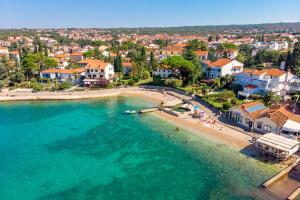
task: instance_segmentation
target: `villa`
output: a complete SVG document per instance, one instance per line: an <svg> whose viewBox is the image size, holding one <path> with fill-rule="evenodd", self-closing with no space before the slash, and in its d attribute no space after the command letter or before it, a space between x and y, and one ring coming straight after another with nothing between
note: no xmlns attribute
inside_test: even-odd
<svg viewBox="0 0 300 200"><path fill-rule="evenodd" d="M239 96L248 97L253 94L263 95L269 92L279 95L283 97L288 94L293 93L300 90L300 80L297 76L292 74L293 73L288 72L278 69L271 68L271 69L262 70L252 69L247 69L240 73L234 75L235 77L235 83L239 84L243 86L243 90L238 93Z"/></svg>
<svg viewBox="0 0 300 200"><path fill-rule="evenodd" d="M153 74L156 76L158 76L162 78L167 78L172 77L173 73L174 75L174 70L169 67L171 66L164 65L159 66L161 67L157 67L157 69L153 71Z"/></svg>
<svg viewBox="0 0 300 200"><path fill-rule="evenodd" d="M197 56L200 61L200 62L208 59L208 51L204 51L198 50L193 52L195 53L196 57Z"/></svg>
<svg viewBox="0 0 300 200"><path fill-rule="evenodd" d="M59 82L63 82L68 81L75 85L79 84L81 83L84 76L85 69L81 68L77 69L59 69L51 68L53 69L48 69L40 72L40 78L47 78L51 80L58 80Z"/></svg>
<svg viewBox="0 0 300 200"><path fill-rule="evenodd" d="M83 52L73 52L75 53L71 53L70 56L70 61L72 62L76 62L80 61L84 59Z"/></svg>
<svg viewBox="0 0 300 200"><path fill-rule="evenodd" d="M162 49L162 55L165 57L174 56L178 56L182 55L182 54L184 50L184 48L183 47L175 46L168 46L170 47L166 47Z"/></svg>
<svg viewBox="0 0 300 200"><path fill-rule="evenodd" d="M240 106L232 108L226 113L226 117L231 120L240 125L253 131L264 133L273 133L281 135L294 139L298 139L300 135L300 117L299 112L295 110L293 106L289 105L275 105L268 108L262 103L258 101L245 103Z"/></svg>
<svg viewBox="0 0 300 200"><path fill-rule="evenodd" d="M209 79L212 79L221 77L227 75L233 75L239 73L243 71L243 63L240 62L236 60L233 60L225 58L221 58L214 62L208 61L204 61L203 63L203 67L204 71Z"/></svg>
<svg viewBox="0 0 300 200"><path fill-rule="evenodd" d="M111 82L114 77L115 73L114 72L114 67L113 65L109 63L105 63L99 60L95 59L86 59L88 60L83 60L78 62L77 64L78 64L86 69L85 79L83 81L85 86L99 86L104 85L110 82Z"/></svg>

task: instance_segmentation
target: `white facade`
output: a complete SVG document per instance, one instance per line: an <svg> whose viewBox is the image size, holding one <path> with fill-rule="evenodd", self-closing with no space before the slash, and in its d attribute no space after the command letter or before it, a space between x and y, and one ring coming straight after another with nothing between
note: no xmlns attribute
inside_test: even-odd
<svg viewBox="0 0 300 200"><path fill-rule="evenodd" d="M213 78L211 79L217 78L228 75L233 75L239 73L243 71L243 63L239 62L235 60L225 59L220 59L215 62L203 66L208 78Z"/></svg>
<svg viewBox="0 0 300 200"><path fill-rule="evenodd" d="M271 92L277 95L283 96L288 93L292 93L300 90L300 79L296 76L288 72L283 71L278 69L270 69L268 70L257 70L245 71L241 73L235 75L235 83L242 85L244 89L242 92L239 92L239 95L248 97L251 94L258 94L263 95L269 92Z"/></svg>
<svg viewBox="0 0 300 200"><path fill-rule="evenodd" d="M86 70L86 78L93 79L100 79L111 80L114 76L114 66L109 63L103 68L95 67L88 67Z"/></svg>
<svg viewBox="0 0 300 200"><path fill-rule="evenodd" d="M164 68L158 68L154 71L154 75L159 76L162 78L168 78L172 76L173 75L173 71L172 69Z"/></svg>

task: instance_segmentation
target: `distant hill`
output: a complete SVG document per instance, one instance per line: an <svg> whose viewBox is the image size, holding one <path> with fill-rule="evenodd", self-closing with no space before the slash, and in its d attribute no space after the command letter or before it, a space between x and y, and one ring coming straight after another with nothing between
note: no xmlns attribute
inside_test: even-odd
<svg viewBox="0 0 300 200"><path fill-rule="evenodd" d="M197 26L190 26L168 27L151 27L129 28L121 28L103 29L108 30L115 33L130 33L135 32L152 34L157 33L176 33L180 34L187 33L193 34L218 33L227 33L225 32L234 33L257 32L261 33L266 32L300 32L300 22L293 23L273 23L257 24L235 25L219 25Z"/></svg>

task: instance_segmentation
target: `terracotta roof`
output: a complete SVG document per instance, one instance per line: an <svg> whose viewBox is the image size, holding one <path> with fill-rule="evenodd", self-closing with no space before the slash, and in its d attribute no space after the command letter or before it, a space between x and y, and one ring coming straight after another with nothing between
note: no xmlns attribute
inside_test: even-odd
<svg viewBox="0 0 300 200"><path fill-rule="evenodd" d="M55 57L58 58L65 58L69 56L69 54L59 53L61 54L56 54Z"/></svg>
<svg viewBox="0 0 300 200"><path fill-rule="evenodd" d="M198 56L207 56L208 55L208 51L204 51L198 50L193 52Z"/></svg>
<svg viewBox="0 0 300 200"><path fill-rule="evenodd" d="M224 58L220 58L222 59L218 59L217 61L211 63L210 66L213 67L222 67L226 65L232 61L231 59Z"/></svg>
<svg viewBox="0 0 300 200"><path fill-rule="evenodd" d="M293 113L293 110L291 106L281 106L271 114L270 115L270 119L275 123L281 126L283 126L288 119L296 122L300 123L300 116L297 114Z"/></svg>
<svg viewBox="0 0 300 200"><path fill-rule="evenodd" d="M85 70L84 68L70 69L60 69L50 68L52 69L48 69L41 72L42 73L59 73L72 74L76 74L84 72Z"/></svg>
<svg viewBox="0 0 300 200"><path fill-rule="evenodd" d="M269 69L265 69L261 70L253 69L245 69L243 73L246 73L258 76L266 74L267 75L271 76L275 76L277 77L285 74L286 72L282 70L273 68Z"/></svg>
<svg viewBox="0 0 300 200"><path fill-rule="evenodd" d="M83 52L74 52L69 55L71 56L83 56Z"/></svg>
<svg viewBox="0 0 300 200"><path fill-rule="evenodd" d="M245 113L250 117L253 119L255 119L260 118L266 111L267 113L267 109L268 108L264 107L263 103L256 101L252 102L250 102L242 104L241 108L243 111ZM253 112L248 112L247 109L251 108L249 107L253 107L255 106L261 106L261 109L256 110Z"/></svg>
<svg viewBox="0 0 300 200"><path fill-rule="evenodd" d="M163 51L167 51L178 52L183 52L184 49L182 47L174 46L171 46L163 48Z"/></svg>
<svg viewBox="0 0 300 200"><path fill-rule="evenodd" d="M89 68L98 68L103 69L110 63L105 63L100 60L94 59L88 59L84 60L77 62L80 64L85 64L86 66L84 67Z"/></svg>
<svg viewBox="0 0 300 200"><path fill-rule="evenodd" d="M132 63L130 62L124 62L123 65L125 67L132 67Z"/></svg>
<svg viewBox="0 0 300 200"><path fill-rule="evenodd" d="M267 70L266 71L266 75L279 77L280 76L284 75L286 72L282 70L278 69L269 69Z"/></svg>
<svg viewBox="0 0 300 200"><path fill-rule="evenodd" d="M9 53L11 54L18 55L19 53L20 52L16 50L14 51L10 51Z"/></svg>

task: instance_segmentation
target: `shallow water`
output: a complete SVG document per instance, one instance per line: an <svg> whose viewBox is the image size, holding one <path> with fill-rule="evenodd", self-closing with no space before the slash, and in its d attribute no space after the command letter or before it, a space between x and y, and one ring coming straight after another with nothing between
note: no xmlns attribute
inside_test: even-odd
<svg viewBox="0 0 300 200"><path fill-rule="evenodd" d="M151 115L140 116L121 114L126 110L137 110L152 106L148 102L137 98L115 97L101 100L55 102L38 102L4 103L0 105L0 199L20 200L24 199L139 199L254 199L258 196L257 186L275 173L277 169L245 156L236 150L181 130L175 132L175 127Z"/></svg>

